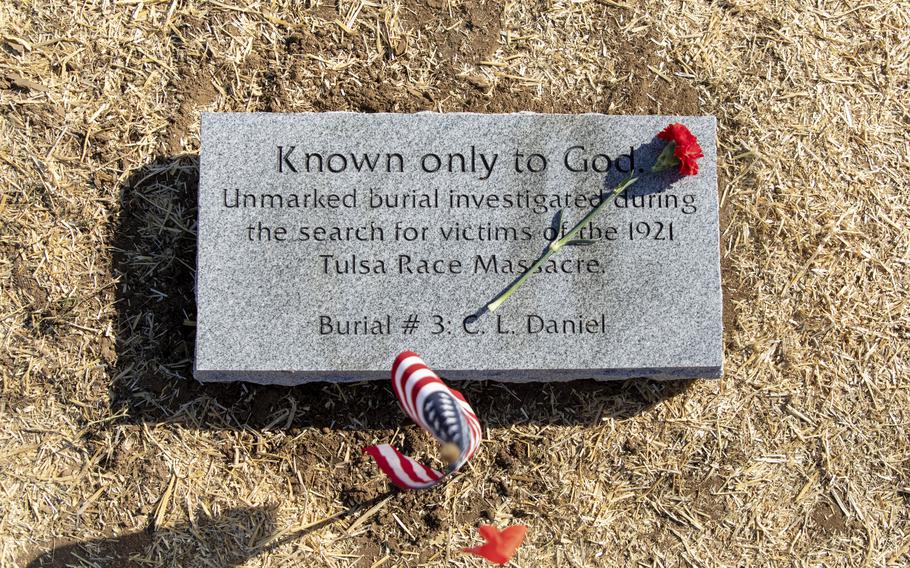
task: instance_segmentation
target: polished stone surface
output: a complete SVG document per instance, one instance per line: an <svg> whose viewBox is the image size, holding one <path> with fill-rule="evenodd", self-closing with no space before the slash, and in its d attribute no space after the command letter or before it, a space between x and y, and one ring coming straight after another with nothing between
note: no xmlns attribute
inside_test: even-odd
<svg viewBox="0 0 910 568"><path fill-rule="evenodd" d="M552 381L582 379L720 377L723 361L715 118L708 117L506 114L204 113L200 162L195 376L201 381L238 380L281 384L386 378L395 354L406 348L417 352L442 375L451 378ZM498 310L465 325L464 319L482 309L543 251L556 212L563 207L562 223L569 228L589 210L592 199L620 180L629 166L646 171L664 144L654 137L667 123L684 122L699 139L706 156L696 177L640 172L641 180L593 221L592 245L560 249L546 273L536 274Z"/></svg>

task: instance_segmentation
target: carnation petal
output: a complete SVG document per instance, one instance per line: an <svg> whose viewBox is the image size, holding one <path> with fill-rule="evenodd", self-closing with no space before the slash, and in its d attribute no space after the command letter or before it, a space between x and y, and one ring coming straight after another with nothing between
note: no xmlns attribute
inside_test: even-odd
<svg viewBox="0 0 910 568"><path fill-rule="evenodd" d="M672 123L665 128L658 134L658 138L665 141L675 143L674 156L680 161L679 172L682 176L693 175L698 174L698 166L697 159L705 157L697 139L686 126L680 123Z"/></svg>

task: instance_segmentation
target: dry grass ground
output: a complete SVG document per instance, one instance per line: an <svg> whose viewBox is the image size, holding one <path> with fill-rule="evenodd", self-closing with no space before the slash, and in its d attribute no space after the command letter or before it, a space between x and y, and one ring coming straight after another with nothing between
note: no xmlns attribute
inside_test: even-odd
<svg viewBox="0 0 910 568"><path fill-rule="evenodd" d="M0 6L0 565L119 566L481 566L457 550L476 541L475 527L484 520L529 525L529 538L513 562L518 566L910 566L910 350L909 7L906 1L808 3L762 0L635 2L628 0L512 2L437 0L422 2L256 2L242 8L216 0L12 1ZM721 382L595 384L586 382L541 388L477 383L463 388L487 426L488 440L466 472L437 492L387 495L386 482L357 449L366 442L390 440L425 457L433 448L400 414L386 385L311 386L285 389L239 385L202 387L191 382L196 153L199 110L337 110L706 112L719 116L722 182L727 373Z"/></svg>

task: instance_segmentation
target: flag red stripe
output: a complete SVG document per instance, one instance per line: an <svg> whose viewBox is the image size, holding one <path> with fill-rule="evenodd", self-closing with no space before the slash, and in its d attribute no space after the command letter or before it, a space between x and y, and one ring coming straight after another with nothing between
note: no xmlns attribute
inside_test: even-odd
<svg viewBox="0 0 910 568"><path fill-rule="evenodd" d="M390 479L395 485L403 489L418 489L430 487L444 475L421 464L404 455L396 449L387 445L380 446L370 446L363 448L364 452L371 456L380 468ZM425 481L415 470L418 466L430 481ZM393 456L388 456L381 451L383 447L391 452ZM396 464L401 471L396 470Z"/></svg>
<svg viewBox="0 0 910 568"><path fill-rule="evenodd" d="M389 478L393 484L403 489L408 489L412 488L411 485L401 478L398 475L388 462L377 446L364 447L363 451L369 454L374 460L380 468Z"/></svg>
<svg viewBox="0 0 910 568"><path fill-rule="evenodd" d="M426 421L425 421L422 413L422 409L417 409L417 399L420 392L426 385L433 383L442 383L436 376L429 376L418 380L414 385L411 391L410 402L412 406L416 411L420 418L419 423L425 427Z"/></svg>
<svg viewBox="0 0 910 568"><path fill-rule="evenodd" d="M416 396L420 389L424 383L418 383L412 386L410 399L407 394L407 385L413 374L424 369L431 374L420 381L428 380L439 380L435 373L424 364L416 362L403 371L401 389L398 395L402 404L406 404L410 410L409 414L413 420L423 427L425 427L425 421L423 421L419 410L416 406Z"/></svg>
<svg viewBox="0 0 910 568"><path fill-rule="evenodd" d="M414 467L415 462L402 455L400 459L400 465L405 474L409 477L416 482L423 483L427 483L423 481L422 477L417 474ZM396 449L395 452L401 454Z"/></svg>

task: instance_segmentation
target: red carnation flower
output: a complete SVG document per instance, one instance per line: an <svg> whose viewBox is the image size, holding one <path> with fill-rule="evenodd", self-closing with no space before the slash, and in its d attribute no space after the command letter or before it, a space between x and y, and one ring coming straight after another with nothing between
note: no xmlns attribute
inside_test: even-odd
<svg viewBox="0 0 910 568"><path fill-rule="evenodd" d="M668 153L671 147L676 160L669 164L665 159L663 153L658 160L658 164L664 165L664 167L655 166L655 170L666 169L666 165L679 165L679 173L684 176L698 174L698 166L697 159L705 156L696 138L684 124L674 123L669 125L656 136L660 139L670 143L664 153Z"/></svg>

